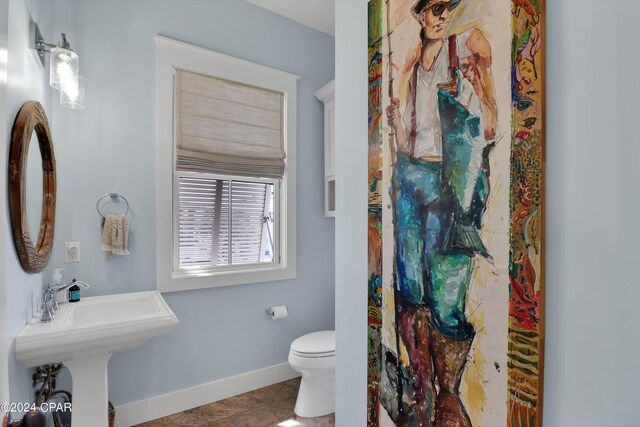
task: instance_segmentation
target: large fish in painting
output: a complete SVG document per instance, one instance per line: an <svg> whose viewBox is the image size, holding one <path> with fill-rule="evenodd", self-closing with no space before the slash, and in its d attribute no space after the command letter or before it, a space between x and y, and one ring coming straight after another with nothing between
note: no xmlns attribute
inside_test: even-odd
<svg viewBox="0 0 640 427"><path fill-rule="evenodd" d="M477 101L472 105L463 105L460 98L470 91L470 83L466 81L460 71L456 70L456 78L452 83L456 89L451 91L446 89L447 85L442 85L438 93L438 103L442 129L443 159L443 181L448 189L444 196L448 196L449 208L453 218L444 242L444 247L448 250L456 250L467 251L472 254L476 253L488 258L489 254L479 235L482 215L489 191L488 169L488 155L495 142L487 143Z"/></svg>

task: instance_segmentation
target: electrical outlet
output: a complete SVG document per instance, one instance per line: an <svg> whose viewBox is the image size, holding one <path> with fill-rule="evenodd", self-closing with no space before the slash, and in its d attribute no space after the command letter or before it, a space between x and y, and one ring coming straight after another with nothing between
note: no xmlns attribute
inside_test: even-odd
<svg viewBox="0 0 640 427"><path fill-rule="evenodd" d="M80 242L65 242L65 262L69 263L73 263L80 262Z"/></svg>

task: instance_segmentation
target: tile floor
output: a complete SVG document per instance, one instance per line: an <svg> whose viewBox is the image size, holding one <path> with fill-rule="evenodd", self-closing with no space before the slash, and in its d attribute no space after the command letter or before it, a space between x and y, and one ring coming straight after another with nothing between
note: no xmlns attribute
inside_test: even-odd
<svg viewBox="0 0 640 427"><path fill-rule="evenodd" d="M295 405L300 378L294 379L219 401L166 417L138 425L137 427L331 427L335 426L335 414L317 418L303 418L296 416L293 410Z"/></svg>

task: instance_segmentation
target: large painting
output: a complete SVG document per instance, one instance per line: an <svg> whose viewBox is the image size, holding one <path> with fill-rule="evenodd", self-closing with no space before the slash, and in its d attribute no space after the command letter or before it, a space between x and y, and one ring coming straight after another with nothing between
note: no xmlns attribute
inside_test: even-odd
<svg viewBox="0 0 640 427"><path fill-rule="evenodd" d="M369 321L368 426L532 427L541 425L544 325L544 0L369 0L369 284Z"/></svg>

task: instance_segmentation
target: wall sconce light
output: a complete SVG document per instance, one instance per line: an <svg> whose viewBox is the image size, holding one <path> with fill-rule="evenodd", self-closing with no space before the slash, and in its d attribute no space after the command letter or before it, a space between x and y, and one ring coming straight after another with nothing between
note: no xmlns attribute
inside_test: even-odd
<svg viewBox="0 0 640 427"><path fill-rule="evenodd" d="M84 109L84 79L78 74L79 66L78 55L71 49L64 33L62 33L60 42L56 45L45 42L37 24L32 21L32 48L37 51L43 66L45 53L50 53L50 64L49 83L52 88L61 91L60 98L61 105L68 108L77 109Z"/></svg>
<svg viewBox="0 0 640 427"><path fill-rule="evenodd" d="M68 87L64 90L60 90L60 105L67 108L74 109L84 109L84 94L85 96L84 77L81 75L79 75L77 85Z"/></svg>

